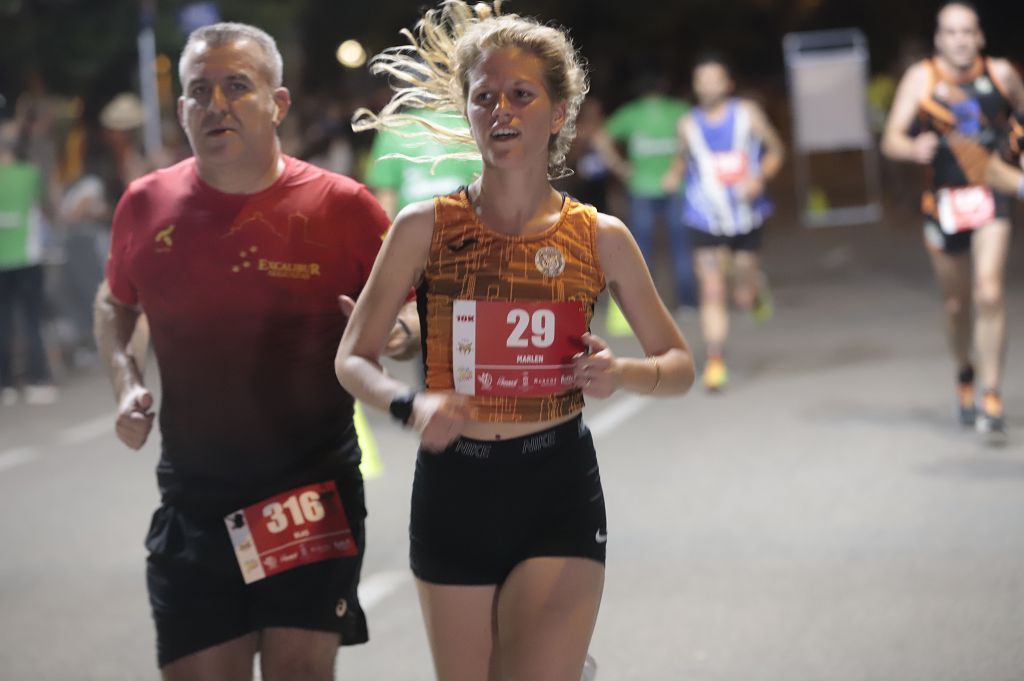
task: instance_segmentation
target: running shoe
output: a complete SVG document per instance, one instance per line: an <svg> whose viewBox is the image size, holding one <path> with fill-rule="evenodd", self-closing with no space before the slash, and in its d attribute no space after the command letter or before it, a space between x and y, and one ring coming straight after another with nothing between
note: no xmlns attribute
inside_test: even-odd
<svg viewBox="0 0 1024 681"><path fill-rule="evenodd" d="M755 322L759 324L766 323L772 319L774 315L774 299L766 277L762 272L759 278L758 290L751 309L751 314Z"/></svg>
<svg viewBox="0 0 1024 681"><path fill-rule="evenodd" d="M597 664L595 659L588 653L585 662L581 677L581 681L595 681L597 674Z"/></svg>
<svg viewBox="0 0 1024 681"><path fill-rule="evenodd" d="M728 381L728 371L726 366L721 358L716 357L708 359L703 372L703 383L705 388L709 391L715 392L723 388Z"/></svg>
<svg viewBox="0 0 1024 681"><path fill-rule="evenodd" d="M974 426L976 422L976 416L977 412L975 402L975 394L973 382L959 382L956 389L957 395L957 410L959 423L964 426Z"/></svg>
<svg viewBox="0 0 1024 681"><path fill-rule="evenodd" d="M975 424L978 432L985 434L993 434L1000 435L1005 433L1005 420L1003 408L1003 403L999 393L993 390L987 390L983 396L981 412L977 415Z"/></svg>

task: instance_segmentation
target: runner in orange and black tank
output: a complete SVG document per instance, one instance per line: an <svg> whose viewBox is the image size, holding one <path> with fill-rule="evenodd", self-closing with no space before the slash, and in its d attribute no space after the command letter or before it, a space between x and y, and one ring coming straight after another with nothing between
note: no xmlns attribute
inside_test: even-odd
<svg viewBox="0 0 1024 681"><path fill-rule="evenodd" d="M950 253L961 253L970 249L972 232L977 228L984 226L994 217L1005 219L1009 217L1009 198L1000 194L991 194L984 186L984 169L989 156L998 146L1012 109L1010 99L992 70L991 58L978 56L966 75L948 71L939 58L934 57L924 62L932 83L921 100L917 129L922 132L934 131L940 138L932 163L927 167L927 177L921 205L926 221L926 239L929 246Z"/></svg>
<svg viewBox="0 0 1024 681"><path fill-rule="evenodd" d="M1004 422L1001 388L1005 345L1004 273L1010 238L1009 197L994 194L985 183L985 168L1013 111L1024 112L1024 84L1008 61L981 56L985 43L976 9L968 2L947 2L938 12L934 41L935 56L911 66L901 79L882 139L883 152L891 158L928 166L928 180L922 203L925 218L924 237L945 303L949 340L957 369L956 402L959 422L987 434L1003 434ZM976 406L973 342L983 391L980 412Z"/></svg>
<svg viewBox="0 0 1024 681"><path fill-rule="evenodd" d="M409 45L391 48L374 58L372 70L390 75L397 92L380 113L358 112L352 127L382 129L405 117L404 106L425 103L462 112L469 126L462 140L474 144L484 164L481 176L460 192L407 206L395 219L339 346L335 369L346 390L416 431L420 441L410 505L410 558L438 681L461 679L580 679L588 668L587 653L603 591L605 557L611 538L594 441L581 415L585 398L604 398L619 390L658 395L683 394L694 381L693 361L687 343L658 295L639 248L624 223L556 192L549 179L563 175L565 159L587 83L580 58L565 32L531 19L500 13L501 5L448 0L423 16ZM411 287L417 288L428 388L420 392L381 371L378 352ZM596 298L606 285L620 306L646 357L621 357L588 329ZM457 136L428 125L430 135Z"/></svg>
<svg viewBox="0 0 1024 681"><path fill-rule="evenodd" d="M987 165L985 179L988 185L995 191L1014 195L1019 199L1024 199L1024 114L1016 114L1010 121L1008 134L1004 136L999 152L991 154Z"/></svg>

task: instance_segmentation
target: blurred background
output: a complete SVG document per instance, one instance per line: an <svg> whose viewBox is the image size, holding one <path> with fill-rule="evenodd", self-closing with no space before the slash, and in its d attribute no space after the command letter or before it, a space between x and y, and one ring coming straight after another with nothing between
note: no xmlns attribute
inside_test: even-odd
<svg viewBox="0 0 1024 681"><path fill-rule="evenodd" d="M565 26L589 63L592 88L570 163L577 173L560 185L626 219L629 191L588 150L589 139L610 115L660 80L666 95L693 102L689 77L695 56L712 49L729 59L739 94L760 102L788 145L789 159L769 188L777 210L769 225L763 263L775 294L776 318L769 325L738 318L730 344L732 384L727 391L656 402L629 395L591 404L588 412L602 458L610 520L608 588L593 647L601 680L1014 681L1024 678L1024 473L1021 297L1024 293L1024 252L1016 239L1008 268L1009 357L1006 372L1009 440L990 447L953 424L953 371L942 333L942 308L920 237L921 171L882 160L874 149L899 76L909 64L931 53L936 0L694 0L648 3L596 0L516 0L504 8ZM349 122L356 107L381 108L390 90L366 71L365 59L400 40L427 5L422 1L283 0L0 0L0 118L16 122L19 157L39 167L46 179L45 338L57 392L0 406L0 680L156 679L152 634L144 586L142 538L157 497L152 471L160 445L155 435L141 453L130 453L113 438L113 403L91 339L91 300L102 273L113 208L128 182L190 153L175 117L178 54L191 28L222 19L257 24L278 39L294 104L280 132L285 152L364 181L372 162L373 134L353 134ZM415 442L380 415L369 413L369 544L364 581L374 643L340 655L338 679L429 679L432 673L406 562L408 502ZM793 52L784 50L784 37L830 31L850 68L866 131L859 143L802 147L798 143ZM989 54L1024 64L1024 2L977 1ZM659 290L701 358L697 315L673 284L672 257L662 232L651 264ZM600 309L595 326L621 355L640 353L637 342ZM415 381L412 367L394 364L390 369Z"/></svg>

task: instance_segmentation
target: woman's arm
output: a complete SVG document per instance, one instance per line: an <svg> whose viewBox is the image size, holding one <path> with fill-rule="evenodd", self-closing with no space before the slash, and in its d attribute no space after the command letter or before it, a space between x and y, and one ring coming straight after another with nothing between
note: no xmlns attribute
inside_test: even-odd
<svg viewBox="0 0 1024 681"><path fill-rule="evenodd" d="M590 334L583 337L591 352L577 359L577 383L589 396L606 397L620 387L638 393L664 395L684 393L692 386L695 374L691 352L681 332L658 294L644 260L631 234L621 220L599 213L597 244L599 258L609 289L632 327L647 357L643 358L618 358L612 354L603 340Z"/></svg>

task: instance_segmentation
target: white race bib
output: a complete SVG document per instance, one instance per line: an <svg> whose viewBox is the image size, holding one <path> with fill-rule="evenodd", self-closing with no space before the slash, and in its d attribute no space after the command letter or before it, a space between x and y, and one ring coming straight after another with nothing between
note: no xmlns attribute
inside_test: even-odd
<svg viewBox="0 0 1024 681"><path fill-rule="evenodd" d="M989 188L984 186L968 186L957 188L944 188L937 191L937 210L940 227L945 234L950 235L979 228L995 218L995 202L993 194Z"/></svg>

